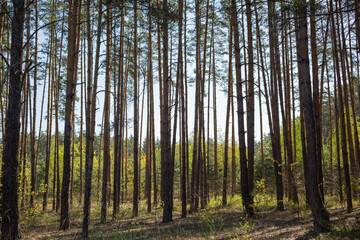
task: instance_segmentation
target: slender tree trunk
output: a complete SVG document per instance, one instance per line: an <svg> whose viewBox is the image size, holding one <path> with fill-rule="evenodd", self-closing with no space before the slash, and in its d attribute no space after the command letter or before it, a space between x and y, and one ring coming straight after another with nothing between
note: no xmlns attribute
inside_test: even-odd
<svg viewBox="0 0 360 240"><path fill-rule="evenodd" d="M284 154L286 153L288 164L287 163L288 185L288 191L289 197L292 202L296 204L299 202L297 192L293 168L294 163L293 158L292 140L291 133L291 127L290 104L290 76L289 63L288 58L284 56L288 51L287 38L287 30L285 25L284 38L283 44L284 79L284 90L285 94L284 95L285 99L283 99L283 93L279 74L279 89L280 103L283 122L283 137L285 145L286 150ZM285 103L285 110L284 107L284 101Z"/></svg>
<svg viewBox="0 0 360 240"><path fill-rule="evenodd" d="M186 12L187 8L186 0L184 0L184 7L185 5L184 14L184 78L185 98L185 114L186 142L186 175L187 195L187 199L190 203L191 195L190 179L189 150L189 145L188 128L189 130L188 123L188 98L187 77L187 16ZM190 206L191 208L191 203Z"/></svg>
<svg viewBox="0 0 360 240"><path fill-rule="evenodd" d="M229 35L229 57L228 86L227 107L226 113L225 132L224 160L223 179L223 184L222 203L224 207L227 203L227 197L228 169L228 164L229 146L228 148L229 142L229 127L230 115L231 101L232 93L233 77L232 72L233 74L232 65L232 58L233 60L232 53L233 53L232 46L233 46L232 41L233 28L230 24Z"/></svg>
<svg viewBox="0 0 360 240"><path fill-rule="evenodd" d="M21 134L20 163L20 167L19 171L22 171L23 183L23 196L21 206L23 209L25 206L25 197L29 194L25 194L28 188L24 188L28 181L26 177L26 167L27 155L26 151L27 141L27 137L28 119L29 111L28 111L31 107L31 105L29 109L29 100L31 98L29 90L30 86L30 77L29 73L24 74L24 78L22 102L24 103L22 109L22 116L21 127L22 125ZM30 17L31 11L31 5L26 10L27 19L26 24L26 29L27 41L30 41L30 27L31 21ZM25 58L25 70L30 66L30 44L27 44ZM31 185L30 187L30 215L32 214L33 204L33 197L34 197L31 193ZM31 110L30 112L30 119L31 117ZM31 127L31 120L30 122L30 129ZM32 162L29 163L32 164ZM31 176L32 179L32 173ZM30 136L31 138L31 133Z"/></svg>
<svg viewBox="0 0 360 240"><path fill-rule="evenodd" d="M45 167L45 189L43 201L43 210L46 210L47 200L48 191L49 179L50 154L51 146L51 138L52 112L52 108L50 102L52 102L52 90L51 92L52 87L55 83L53 78L50 76L53 71L54 73L54 69L52 69L52 65L53 57L54 56L50 55L49 64L49 79L48 98L47 119L47 129L46 146ZM53 38L54 32L54 26L52 26L51 29L51 35L50 52L54 52L54 42ZM55 6L52 6L52 14L54 17L54 11ZM55 98L55 105L57 101ZM63 26L64 22L64 20L62 24ZM55 192L55 187L54 190ZM54 155L55 156L55 152Z"/></svg>
<svg viewBox="0 0 360 240"><path fill-rule="evenodd" d="M134 217L138 216L139 184L138 179L139 181L138 158L139 160L138 153L138 137L139 133L138 118L138 81L137 76L138 72L137 67L137 0L135 0L134 3L134 172L133 199L133 215Z"/></svg>
<svg viewBox="0 0 360 240"><path fill-rule="evenodd" d="M104 111L103 109L102 118L101 129L99 139L100 137L100 141L98 153L99 153L98 160L98 172L97 185L98 201L100 201L100 183L101 173L101 169L102 147L103 140L104 122Z"/></svg>
<svg viewBox="0 0 360 240"><path fill-rule="evenodd" d="M332 110L331 98L330 85L330 79L329 75L327 62L325 60L324 64L326 64L326 70L327 84L328 92L327 90L328 95L327 97L328 103L328 107L330 124L329 129L330 127L329 134L329 141L328 139L330 146L330 175L331 177L329 185L330 185L330 193L332 196L335 185L332 183L334 182L332 178L333 178L334 174L333 176L333 129ZM336 120L336 125L337 123L337 118L335 118Z"/></svg>
<svg viewBox="0 0 360 240"><path fill-rule="evenodd" d="M152 58L150 58L149 61L149 72L150 76L149 81L151 81L150 84L150 115L151 121L150 125L151 131L151 151L152 157L151 162L152 160L153 182L153 187L154 191L153 195L154 199L154 204L157 204L157 194L158 188L157 184L156 167L156 154L155 137L155 133L154 100L153 80L152 65ZM161 83L161 62L159 59L159 86ZM151 26L149 26L149 43L152 44L151 33ZM160 59L161 57L161 52L159 46L160 46L160 42L158 42L158 53ZM159 25L157 25L158 29L157 28L158 41L159 41L160 34L159 29ZM151 13L149 13L149 22L151 25ZM149 49L151 52L151 46L150 44ZM149 54L150 57L153 54ZM150 191L149 198L151 194L151 192ZM160 100L160 105L161 105L161 101ZM160 112L161 110L161 106L160 107ZM151 0L149 0L150 4ZM160 93L161 95L161 90Z"/></svg>
<svg viewBox="0 0 360 240"><path fill-rule="evenodd" d="M335 124L336 133L335 131L336 137L336 146L337 158L338 178L338 184L339 192L340 202L343 203L343 195L341 171L340 151L340 146L339 127L339 122L338 103L337 95L336 91L337 87L336 74L334 74L334 91L335 99L334 97L335 111ZM335 56L333 55L334 57L332 58L335 58Z"/></svg>
<svg viewBox="0 0 360 240"><path fill-rule="evenodd" d="M127 111L127 107L126 110L126 117L125 115L126 122L125 126L126 134L125 151L125 199L127 199L128 193L127 195L128 184L127 186L128 182L128 127L127 129L128 122Z"/></svg>
<svg viewBox="0 0 360 240"><path fill-rule="evenodd" d="M73 195L74 177L74 166L75 148L75 111L74 114L72 116L73 120L72 120L74 124L72 135L71 156L71 166L70 183L70 207L74 206L73 205ZM74 112L75 110L75 100L73 106ZM76 97L76 92L75 94L75 99Z"/></svg>
<svg viewBox="0 0 360 240"><path fill-rule="evenodd" d="M200 138L199 129L199 109L200 99L201 77L201 71L200 48L200 15L199 4L200 4L198 0L195 0L195 10L196 32L196 82L195 105L194 135L193 146L193 153L191 185L191 192L190 211L193 212L197 211L199 203L199 176L200 172L199 165L199 161L200 161L198 152L199 148L198 143L198 134Z"/></svg>
<svg viewBox="0 0 360 240"><path fill-rule="evenodd" d="M31 137L31 141L30 146L31 144L31 192L35 193L36 189L36 170L37 166L35 149L36 143L36 117L37 117L36 113L36 109L37 87L37 66L38 44L38 31L36 31L35 36L35 59L34 74L33 101L33 117L32 122ZM35 2L35 29L39 28L38 27L38 5L37 0Z"/></svg>
<svg viewBox="0 0 360 240"><path fill-rule="evenodd" d="M231 119L232 124L232 128L231 147L231 151L232 155L231 159L232 175L231 194L233 197L236 193L236 166L235 147L235 123L234 108L234 104L233 91L232 89L231 97L231 113L232 121ZM233 88L233 83L231 87L232 88Z"/></svg>
<svg viewBox="0 0 360 240"><path fill-rule="evenodd" d="M241 64L240 61L240 52L239 35L237 15L236 0L231 0L231 24L233 28L235 48L236 83L238 106L238 126L239 144L240 156L241 178L241 190L243 206L246 213L250 216L254 215L254 210L252 204L251 190L249 184L249 176L247 163L246 148L245 143L244 114L243 99L242 81L240 75L241 74L240 69Z"/></svg>
<svg viewBox="0 0 360 240"><path fill-rule="evenodd" d="M346 119L347 134L349 151L350 158L350 162L351 180L355 185L359 175L359 167L357 163L358 157L354 155L360 151L355 147L355 153L354 150L354 142L352 132L357 133L354 135L355 141L355 145L357 142L357 146L359 146L358 141L357 129L356 117L354 118L355 120L354 124L356 128L352 129L351 119L351 115L355 117L356 112L350 113L350 109L348 83L349 81L350 90L351 92L351 77L349 68L347 72L347 65L348 60L347 53L346 37L345 37L343 19L341 10L337 17L337 25L339 26L337 29L338 33L340 56L340 62L341 64L343 85L344 91L343 90L344 96L344 102L346 115L345 119ZM339 1L337 9L341 9L341 4ZM355 187L353 189L354 193L352 194L355 195L357 191ZM348 72L348 80L346 75ZM351 101L351 105L355 104Z"/></svg>
<svg viewBox="0 0 360 240"><path fill-rule="evenodd" d="M258 28L258 24L256 24L256 35L257 39L256 44L256 53L258 65L257 67L258 81L258 87L259 91L258 95L259 99L259 103L260 121L260 138L261 158L261 177L264 181L265 179L265 169L264 152L263 133L263 129L262 110L262 102L261 98L263 91L262 93L261 86L261 81L260 66L261 68L260 61L260 54L261 48L259 51L260 43L260 38L261 36ZM258 21L258 14L256 9L257 7L255 4L254 10L255 8L255 13L256 21Z"/></svg>
<svg viewBox="0 0 360 240"><path fill-rule="evenodd" d="M119 160L119 171L120 171L118 179L119 190L117 200L118 206L115 208L119 208L120 204L120 195L123 202L123 192L122 188L123 184L123 166L124 146L123 142L124 138L124 131L125 101L126 101L125 97L125 93L126 89L125 87L124 68L124 54L125 22L125 4L121 4L121 15L120 50L120 62L119 71L120 85L121 89L118 89L120 96L120 109L118 108L120 121L119 124L119 143L118 141L119 147L119 152L118 156Z"/></svg>
<svg viewBox="0 0 360 240"><path fill-rule="evenodd" d="M37 161L39 153L40 145L41 132L43 113L43 108L45 96L46 83L46 79L47 80L45 76L43 87L43 90L41 107L40 122L39 131L36 154L36 161ZM47 209L46 208L46 202L45 198L47 199L47 197L45 197L45 194L47 195L49 187L48 185L45 185L44 197L43 206L43 210ZM55 210L55 196L53 199L54 203L53 206L53 210ZM55 163L55 159L54 162L54 172L56 167ZM55 186L53 192L55 193ZM54 177L56 176L54 173ZM55 185L55 180L54 183ZM45 75L46 76L46 72ZM45 171L46 173L46 170Z"/></svg>
<svg viewBox="0 0 360 240"><path fill-rule="evenodd" d="M246 104L247 118L247 139L248 147L247 145L248 153L248 176L249 174L248 180L250 195L250 204L254 203L253 202L253 194L252 194L254 186L254 141L255 135L254 137L255 131L254 127L255 125L254 94L254 70L253 47L253 40L252 27L251 0L245 0L246 7L247 29L247 34L248 40L247 44L248 56L248 65L249 69L248 76L248 88L246 101L247 105Z"/></svg>
<svg viewBox="0 0 360 240"><path fill-rule="evenodd" d="M74 114L73 103L75 99L76 77L76 59L78 56L77 46L76 42L77 38L77 28L76 30L78 15L78 8L79 0L74 0L69 2L69 11L68 34L68 52L67 75L66 100L65 113L65 122L64 145L63 170L63 179L61 195L61 209L60 226L60 230L67 230L69 227L69 190L70 176L71 168L70 170L71 148L71 138L74 124L72 120L72 115Z"/></svg>
<svg viewBox="0 0 360 240"><path fill-rule="evenodd" d="M213 111L214 131L214 186L213 184L215 197L216 198L218 194L218 152L217 148L218 143L217 138L217 114L216 93L216 72L215 59L215 55L214 26L214 18L212 22L212 27L211 34L213 37L212 43L213 51L212 49L213 58L212 56L213 61L212 66L213 86Z"/></svg>
<svg viewBox="0 0 360 240"><path fill-rule="evenodd" d="M106 222L107 208L107 204L108 198L107 200L108 181L110 165L111 158L110 157L110 96L111 72L111 42L112 21L111 17L112 15L111 4L107 4L106 15L106 68L105 87L105 91L104 114L104 137L103 160L103 174L102 189L101 212L101 222L104 223Z"/></svg>
<svg viewBox="0 0 360 240"><path fill-rule="evenodd" d="M138 162L139 160L138 173L138 194L139 202L141 199L141 169L142 151L142 134L143 124L144 114L143 116L145 94L146 88L146 82L144 78L144 82L142 94L141 112L140 125L140 132L139 145L139 149ZM140 65L140 58L139 56L138 65L139 67ZM140 80L140 72L140 71L138 71L138 76ZM140 81L139 82L139 90L140 88ZM141 50L138 51L141 52Z"/></svg>
<svg viewBox="0 0 360 240"><path fill-rule="evenodd" d="M262 49L260 30L259 23L258 15L257 11L257 7L255 5L255 15L257 42L257 46L258 68L258 74L259 82L258 80L259 94L259 102L260 118L260 122L261 144L261 152L262 156L261 160L262 164L262 178L265 179L265 169L263 141L263 135L262 114L262 110L261 95L263 92L261 91L260 70L260 66L262 70L262 76L264 84L264 88L266 104L268 112L270 131L271 138L273 138L272 127L272 123L270 113L270 107L268 97L266 79L265 71L265 67L263 62Z"/></svg>
<svg viewBox="0 0 360 240"><path fill-rule="evenodd" d="M181 106L181 148L181 175L180 179L181 183L181 197L182 205L181 203L182 208L181 215L182 218L186 218L187 213L186 208L187 204L186 185L186 172L187 168L186 163L186 124L185 120L186 116L185 111L186 111L185 106L186 102L185 104L184 80L183 65L182 33L183 8L183 1L181 0L179 2L179 13L180 17L179 22L179 59L180 67L179 65L180 71L180 94L181 100L180 98Z"/></svg>
<svg viewBox="0 0 360 240"><path fill-rule="evenodd" d="M80 107L80 112L81 110L80 117L80 144L79 148L80 152L80 169L79 167L80 174L79 179L80 183L80 187L79 192L80 190L79 202L81 206L82 201L83 187L83 103L84 95L83 90L84 92L84 86L86 89L86 80L84 77L85 66L83 66L83 63L85 63L85 56L81 55L81 62L80 60L81 68L81 87L80 92L81 90L80 97L80 102L81 100ZM83 53L85 53L85 37L82 44Z"/></svg>
<svg viewBox="0 0 360 240"><path fill-rule="evenodd" d="M280 140L280 130L278 102L278 87L276 79L277 79L279 73L275 66L280 64L275 62L277 32L275 25L275 16L274 11L275 5L274 1L270 0L268 2L269 31L270 53L270 87L271 103L272 125L273 136L272 141L273 152L274 162L274 171L276 184L277 198L277 209L281 211L284 210L283 199L283 192L282 169L281 145Z"/></svg>
<svg viewBox="0 0 360 240"><path fill-rule="evenodd" d="M344 169L345 177L345 189L347 197L347 211L350 212L352 211L352 205L351 184L350 179L349 160L347 148L346 133L346 125L344 113L344 105L345 103L343 99L343 95L341 81L340 66L339 64L338 47L335 22L333 14L331 15L332 31L333 50L333 54L335 57L335 64L336 74L337 86L339 103L339 113L341 133L341 143L342 157ZM332 1L328 1L330 2L330 13L334 13Z"/></svg>
<svg viewBox="0 0 360 240"><path fill-rule="evenodd" d="M175 158L176 142L177 120L178 109L179 101L180 87L182 87L183 78L182 45L182 20L183 4L182 0L180 0L179 3L179 20L178 43L178 54L177 73L176 80L175 101L174 122L172 146L172 152L171 181L173 184L174 178L174 168ZM182 216L186 218L186 197L185 200L185 210L183 209L183 205L184 203L182 201ZM173 201L173 185L171 189L172 193L171 200ZM181 193L181 197L184 202L182 194L185 194L182 188ZM180 174L182 175L182 172L184 172L184 167L181 168ZM183 157L180 149L180 156L181 162ZM182 125L180 131L181 133L183 127L184 129L184 125ZM180 141L182 142L181 136L182 136L180 133ZM181 149L185 147L180 145ZM184 166L181 163L180 161L180 166ZM173 207L173 203L172 204L172 209ZM185 212L185 217L184 214L184 210ZM186 192L186 187L185 190Z"/></svg>
<svg viewBox="0 0 360 240"><path fill-rule="evenodd" d="M123 124L121 122L122 118L123 90L123 65L124 51L123 32L121 32L120 38L120 44L119 59L120 57L117 83L114 78L114 96L114 159L114 167L113 184L114 188L113 195L113 218L116 218L117 214L119 210L120 202L120 187L121 177L120 175L121 171L122 135L122 128ZM124 14L123 9L124 4L122 4L120 13L121 15L121 31L123 30L123 25L124 21L123 18ZM116 31L114 31L114 53L117 52L116 49L116 39L117 41ZM114 63L117 59L116 53L114 54ZM116 22L115 24L114 28L116 28ZM113 70L116 72L116 69Z"/></svg>
<svg viewBox="0 0 360 240"><path fill-rule="evenodd" d="M86 26L86 37L88 45L87 52L87 59L88 63L87 74L87 94L85 114L86 116L86 138L85 161L85 184L84 203L83 212L82 235L83 239L88 237L88 228L90 218L91 196L91 187L93 166L94 150L94 138L95 118L95 114L96 102L95 100L97 88L97 78L99 57L101 28L102 6L102 1L100 0L99 5L98 28L95 71L94 80L93 79L93 44L91 24L90 0L87 0L86 9L86 17L87 21Z"/></svg>

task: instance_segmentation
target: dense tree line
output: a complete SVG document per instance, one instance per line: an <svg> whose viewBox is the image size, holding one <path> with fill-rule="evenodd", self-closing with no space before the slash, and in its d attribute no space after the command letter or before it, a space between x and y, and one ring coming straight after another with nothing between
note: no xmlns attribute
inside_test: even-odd
<svg viewBox="0 0 360 240"><path fill-rule="evenodd" d="M287 202L306 201L312 212L315 229L320 232L331 230L331 226L325 202L328 195L336 195L341 203L346 200L347 213L353 211L353 200L359 197L360 152L358 118L360 114L359 59L360 35L360 1L270 0L266 1L234 0L151 0L117 1L71 0L65 3L53 0L14 1L0 1L0 80L1 155L1 239L17 239L19 235L19 212L30 215L48 211L59 212L59 229L66 231L71 223L70 208L77 202L83 209L82 237L87 238L94 201L101 205L101 224L108 221L108 210L112 210L111 218L118 218L121 204L132 200L132 216L138 217L140 200L146 200L148 212L160 204L163 209L163 223L173 221L174 201L181 202L181 218L205 208L212 198L221 198L223 206L228 204L228 197L241 194L243 211L250 217L255 214L256 184L263 181L276 197L278 211L283 211Z"/></svg>

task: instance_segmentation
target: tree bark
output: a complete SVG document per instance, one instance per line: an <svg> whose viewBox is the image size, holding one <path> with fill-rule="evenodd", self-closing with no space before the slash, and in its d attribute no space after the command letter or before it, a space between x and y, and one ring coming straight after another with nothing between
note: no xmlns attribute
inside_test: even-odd
<svg viewBox="0 0 360 240"><path fill-rule="evenodd" d="M307 184L307 188L309 200L309 204L314 218L315 229L320 232L328 231L330 227L329 220L329 215L323 204L320 189L319 191L318 167L318 161L317 157L319 157L316 153L316 123L314 119L313 102L311 91L311 85L309 61L308 44L307 18L306 1L304 0L299 3L297 10L299 19L298 20L298 27L297 48L298 58L299 80L299 86L301 89L303 97L301 99L303 105L306 129L307 151L307 170L305 173L305 177Z"/></svg>
<svg viewBox="0 0 360 240"><path fill-rule="evenodd" d="M68 52L67 75L66 97L65 116L64 150L63 165L63 179L61 195L61 207L60 226L60 230L67 230L69 227L69 189L71 166L70 168L71 152L71 138L74 125L72 115L74 114L73 103L75 99L76 83L76 59L78 56L77 43L76 45L77 35L77 30L78 8L79 0L74 0L69 2L69 10L68 33Z"/></svg>
<svg viewBox="0 0 360 240"><path fill-rule="evenodd" d="M283 199L283 192L282 169L282 165L280 131L280 127L278 103L278 85L276 80L279 73L279 69L276 69L279 64L280 63L275 61L276 48L277 38L277 33L275 20L275 2L272 0L268 0L268 11L269 31L270 53L270 92L272 123L273 139L272 137L274 171L276 184L277 198L277 209L281 211L284 210Z"/></svg>
<svg viewBox="0 0 360 240"><path fill-rule="evenodd" d="M222 204L224 207L227 203L227 194L228 172L228 168L229 142L229 129L230 113L231 101L232 93L233 77L232 72L233 74L232 65L232 51L233 53L232 46L233 46L232 41L233 28L230 24L229 39L229 56L228 81L227 108L226 112L225 133L224 160L223 179L223 185L222 200Z"/></svg>
<svg viewBox="0 0 360 240"><path fill-rule="evenodd" d="M107 15L106 20L106 53L105 90L104 115L104 137L103 160L103 174L102 189L101 212L101 222L104 223L106 222L107 208L107 201L108 181L110 166L110 160L111 162L110 153L110 95L111 73L111 47L112 49L111 42L112 25L111 14L112 16L111 4L107 4L106 15Z"/></svg>
<svg viewBox="0 0 360 240"><path fill-rule="evenodd" d="M242 81L240 76L241 72L240 65L241 67L240 58L240 52L239 35L237 15L236 0L231 0L231 24L233 28L235 48L235 55L236 77L236 83L238 106L238 126L239 144L240 156L241 178L241 190L243 206L246 213L250 216L254 215L254 210L252 204L251 191L248 180L249 176L247 162L246 149L245 142L244 115L243 98Z"/></svg>
<svg viewBox="0 0 360 240"><path fill-rule="evenodd" d="M8 105L6 117L4 146L3 155L2 178L1 177L2 189L2 197L1 216L2 214L1 230L3 239L18 239L19 230L18 227L19 218L18 209L18 158L20 119L22 80L23 76L22 70L24 25L25 15L25 0L13 0L13 6L12 29L11 36L12 42L10 52L11 59L10 62L10 83Z"/></svg>
<svg viewBox="0 0 360 240"><path fill-rule="evenodd" d="M168 73L169 66L168 65L168 17L166 12L163 18L163 56L163 110L162 121L161 152L161 187L162 201L164 202L163 213L163 223L172 222L172 186L173 188L171 173L172 175L171 148L170 128L169 111L169 87L170 81ZM168 12L168 0L163 0L163 7Z"/></svg>
<svg viewBox="0 0 360 240"><path fill-rule="evenodd" d="M137 0L135 0L134 3L134 173L133 200L133 215L134 217L138 216L139 184L138 179L139 181L138 159L139 161L138 154L138 137L139 133L138 118L139 118L138 113L138 81L137 76L138 72L137 67Z"/></svg>
<svg viewBox="0 0 360 240"><path fill-rule="evenodd" d="M87 74L87 94L85 114L86 116L86 138L85 161L85 188L84 199L83 212L82 235L83 239L88 237L88 232L90 216L91 198L91 187L93 167L94 149L94 139L95 117L96 103L97 81L98 65L99 61L101 29L102 7L102 0L99 1L98 31L96 46L96 52L95 69L94 80L93 77L93 44L91 24L90 0L87 0L86 9L86 17L87 21L86 28L86 37L88 45L87 48L87 59L88 63Z"/></svg>
<svg viewBox="0 0 360 240"><path fill-rule="evenodd" d="M351 188L349 164L349 159L347 147L346 132L346 125L344 113L344 104L341 80L340 68L338 52L338 46L337 39L335 22L333 14L334 13L332 1L329 1L330 11L332 13L331 18L333 49L333 54L335 57L335 63L336 75L339 105L339 116L340 120L341 138L341 146L343 163L345 176L345 189L347 197L347 211L350 212L352 211L352 199Z"/></svg>
<svg viewBox="0 0 360 240"><path fill-rule="evenodd" d="M245 0L246 7L247 29L247 38L248 60L248 70L249 68L248 77L248 85L246 102L247 122L247 133L248 165L248 180L250 195L250 204L253 204L253 194L252 194L254 186L254 145L255 123L254 94L254 70L253 47L253 40L252 27L251 0Z"/></svg>

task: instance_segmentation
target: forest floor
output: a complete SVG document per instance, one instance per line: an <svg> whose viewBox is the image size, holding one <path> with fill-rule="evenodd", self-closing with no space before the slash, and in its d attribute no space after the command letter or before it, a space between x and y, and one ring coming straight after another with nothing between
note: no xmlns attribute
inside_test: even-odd
<svg viewBox="0 0 360 240"><path fill-rule="evenodd" d="M162 224L162 208L154 206L152 213L146 213L146 201L141 201L138 218L131 217L133 207L130 203L121 205L120 214L113 220L112 211L108 210L108 217L109 221L105 224L100 224L100 206L93 206L89 233L90 239L360 239L360 202L354 202L354 211L349 214L344 206L329 197L326 206L330 214L333 231L320 235L313 231L313 224L310 210L306 210L304 206L293 205L286 202L286 210L281 212L275 210L275 202L272 196L264 196L255 198L256 215L250 218L246 217L241 207L241 196L231 198L228 205L223 207L219 198L210 202L207 207L194 214L188 214L187 218L181 220L180 215L181 209L179 204L175 206L173 222L166 224ZM21 233L23 239L77 239L81 237L82 206L75 206L71 212L71 225L69 230L65 232L58 230L59 224L59 215L51 211L35 214L31 217L23 217L21 223Z"/></svg>

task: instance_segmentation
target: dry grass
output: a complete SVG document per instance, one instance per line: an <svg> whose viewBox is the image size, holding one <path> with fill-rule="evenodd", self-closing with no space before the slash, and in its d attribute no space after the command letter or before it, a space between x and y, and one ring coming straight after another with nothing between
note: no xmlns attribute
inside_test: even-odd
<svg viewBox="0 0 360 240"><path fill-rule="evenodd" d="M327 202L327 207L330 213L333 228L332 232L320 235L313 231L313 225L310 211L303 206L296 206L286 203L286 211L280 212L275 210L275 203L273 198L267 196L255 198L256 215L250 219L245 216L241 208L241 200L240 196L235 196L226 207L222 207L220 200L212 200L206 208L195 214L189 214L186 219L180 219L180 205L175 206L173 222L166 224L161 223L162 209L158 206L154 207L152 213L147 213L145 201L140 203L139 216L135 218L131 217L131 203L123 204L119 214L116 218L112 218L111 209L107 212L109 221L105 224L100 224L100 213L99 206L93 205L90 228L90 239L346 239L360 239L360 224L359 220L360 212L359 203L355 204L354 212L350 214L346 213L345 207L332 200ZM59 215L51 211L36 214L32 217L22 218L21 231L24 239L78 239L81 235L81 228L82 214L80 206L75 206L71 212L71 228L66 232L58 231Z"/></svg>

